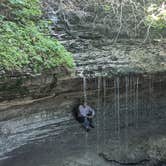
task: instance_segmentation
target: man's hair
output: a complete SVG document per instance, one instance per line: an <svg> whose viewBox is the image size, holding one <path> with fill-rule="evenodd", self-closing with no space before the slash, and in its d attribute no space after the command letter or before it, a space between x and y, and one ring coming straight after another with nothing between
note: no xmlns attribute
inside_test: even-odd
<svg viewBox="0 0 166 166"><path fill-rule="evenodd" d="M80 98L82 99L79 99L79 103L82 104L87 103L84 99Z"/></svg>

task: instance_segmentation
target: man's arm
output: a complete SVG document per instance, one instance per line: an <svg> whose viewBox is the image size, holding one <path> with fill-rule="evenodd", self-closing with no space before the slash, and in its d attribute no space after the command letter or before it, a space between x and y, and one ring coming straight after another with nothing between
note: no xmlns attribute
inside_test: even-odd
<svg viewBox="0 0 166 166"><path fill-rule="evenodd" d="M89 106L88 105L89 109L88 107L90 113L91 112L92 113L91 117L94 117L95 116L95 112L94 109L93 109Z"/></svg>
<svg viewBox="0 0 166 166"><path fill-rule="evenodd" d="M77 116L81 117L85 117L86 116L85 113L84 109L82 105L80 105L79 108L79 115Z"/></svg>

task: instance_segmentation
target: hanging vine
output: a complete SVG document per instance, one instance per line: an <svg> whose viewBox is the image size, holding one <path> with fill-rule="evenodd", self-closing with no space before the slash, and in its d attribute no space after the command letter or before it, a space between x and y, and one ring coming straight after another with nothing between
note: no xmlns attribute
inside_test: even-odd
<svg viewBox="0 0 166 166"><path fill-rule="evenodd" d="M141 1L133 0L96 0L98 1L92 0L65 0L67 1L61 0L58 1L48 0L52 2L53 6L57 6L56 11L57 15L61 16L61 17L68 28L66 29L72 29L73 24L70 21L73 13L79 20L77 24L83 25L87 25L91 26L91 31L96 32L99 25L104 25L106 30L104 35L109 37L107 32L108 30L112 32L112 36L111 37L115 43L119 38L124 36L130 38L140 38L138 37L144 38L144 41L148 40L154 37L153 33L154 34L159 36L156 37L163 36L162 31L163 32L166 26L165 2L162 0L158 0L156 4L152 4L152 1L139 0Z"/></svg>

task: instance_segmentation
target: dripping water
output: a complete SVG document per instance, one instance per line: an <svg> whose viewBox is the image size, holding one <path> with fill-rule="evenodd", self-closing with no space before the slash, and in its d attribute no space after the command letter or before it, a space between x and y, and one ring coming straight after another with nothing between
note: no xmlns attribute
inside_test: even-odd
<svg viewBox="0 0 166 166"><path fill-rule="evenodd" d="M98 77L98 87L97 90L98 90L97 94L98 92L97 97L97 115L96 113L97 117L96 121L97 133L97 154L99 151L99 129L100 131L99 126L99 119L100 105L100 100L101 86L101 77Z"/></svg>
<svg viewBox="0 0 166 166"><path fill-rule="evenodd" d="M139 79L137 76L136 81L136 123L137 121L136 126L137 127L138 127L139 117Z"/></svg>
<svg viewBox="0 0 166 166"><path fill-rule="evenodd" d="M103 95L104 95L103 104L104 109L103 110L103 143L105 146L105 138L106 132L105 134L106 128L106 109L105 111L106 107L106 80L107 79L103 78L103 92L104 90Z"/></svg>
<svg viewBox="0 0 166 166"><path fill-rule="evenodd" d="M116 118L117 106L117 91L116 93L117 89L116 80L114 80L114 108L115 114L114 112L115 115L114 122L115 134L115 138L117 134Z"/></svg>
<svg viewBox="0 0 166 166"><path fill-rule="evenodd" d="M136 88L137 88L136 82L136 78L134 77L132 78L133 84L133 116L134 126L137 127L137 108L136 104L137 100L136 102L137 98L136 100L137 96L136 98L136 90L137 92Z"/></svg>
<svg viewBox="0 0 166 166"><path fill-rule="evenodd" d="M120 138L120 100L119 87L119 77L116 79L117 83L117 123L118 127L117 129L118 131L117 130L119 140Z"/></svg>
<svg viewBox="0 0 166 166"><path fill-rule="evenodd" d="M87 81L85 76L83 76L83 92L84 102L87 102ZM87 153L88 143L88 134L89 133L85 132L85 155Z"/></svg>
<svg viewBox="0 0 166 166"><path fill-rule="evenodd" d="M87 81L85 75L83 78L83 92L84 98L84 102L87 102L87 90L86 92L87 86Z"/></svg>
<svg viewBox="0 0 166 166"><path fill-rule="evenodd" d="M150 76L149 81L149 110L151 116L153 113L153 85L152 76Z"/></svg>
<svg viewBox="0 0 166 166"><path fill-rule="evenodd" d="M120 156L121 147L120 149L121 146L120 145L120 94L119 89L120 91L119 82L119 77L117 77L114 81L114 86L115 92L114 90L115 96L115 136L117 143L116 141L118 148L118 152Z"/></svg>
<svg viewBox="0 0 166 166"><path fill-rule="evenodd" d="M134 90L133 85L133 78L134 77L130 76L130 81L129 79L130 83L130 122L133 123L135 123L131 121L134 119L134 107L133 109L134 105L134 95L133 88Z"/></svg>
<svg viewBox="0 0 166 166"><path fill-rule="evenodd" d="M136 128L137 124L137 119L136 121L137 117L136 103L136 84L135 77L133 77L133 111L134 119L133 119L135 123L134 125Z"/></svg>
<svg viewBox="0 0 166 166"><path fill-rule="evenodd" d="M129 86L129 80L128 76L126 76L125 81L125 95L126 93L125 98L125 131L126 145L126 151L128 151L128 126L129 122L128 115L128 94L129 88L128 90Z"/></svg>

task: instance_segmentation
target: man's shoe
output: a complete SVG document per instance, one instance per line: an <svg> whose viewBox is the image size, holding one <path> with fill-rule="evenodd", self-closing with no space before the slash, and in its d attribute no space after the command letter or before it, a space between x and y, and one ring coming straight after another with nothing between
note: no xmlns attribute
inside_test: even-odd
<svg viewBox="0 0 166 166"><path fill-rule="evenodd" d="M86 131L89 132L91 130L88 128L86 128Z"/></svg>
<svg viewBox="0 0 166 166"><path fill-rule="evenodd" d="M90 124L91 129L92 128L94 128L96 127L92 124Z"/></svg>

